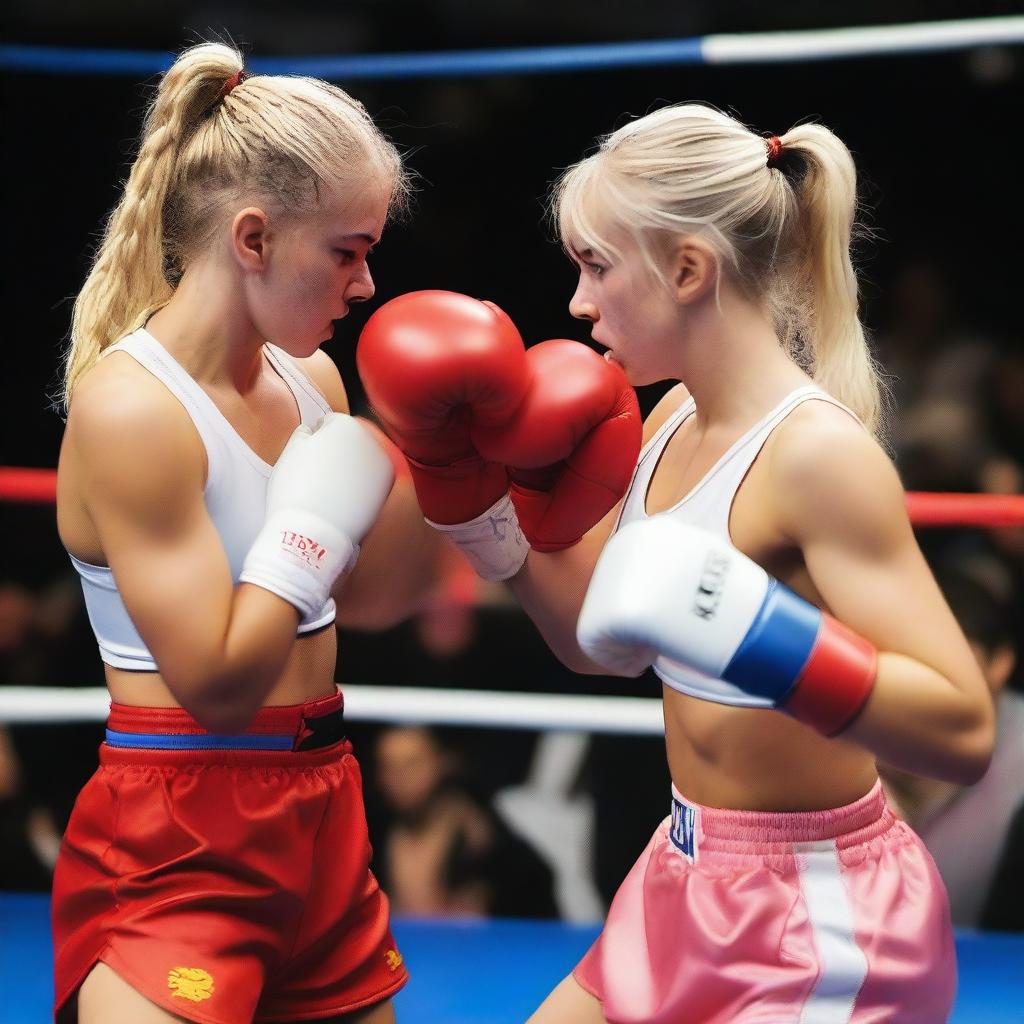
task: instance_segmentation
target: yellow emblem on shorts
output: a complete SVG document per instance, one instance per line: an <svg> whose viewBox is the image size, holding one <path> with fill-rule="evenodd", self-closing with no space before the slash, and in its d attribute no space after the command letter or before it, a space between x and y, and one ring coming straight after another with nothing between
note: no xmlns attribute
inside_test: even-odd
<svg viewBox="0 0 1024 1024"><path fill-rule="evenodd" d="M214 991L214 982L212 976L201 968L176 967L168 973L168 986L173 992L173 997L179 997L195 1002L200 1002L211 997Z"/></svg>
<svg viewBox="0 0 1024 1024"><path fill-rule="evenodd" d="M385 960L388 967L392 972L396 971L403 963L403 958L399 952L395 949L390 949L385 954Z"/></svg>

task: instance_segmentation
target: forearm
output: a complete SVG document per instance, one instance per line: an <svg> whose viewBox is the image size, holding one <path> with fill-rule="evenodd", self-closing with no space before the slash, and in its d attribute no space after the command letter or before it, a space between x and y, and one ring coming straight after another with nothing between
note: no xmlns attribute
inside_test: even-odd
<svg viewBox="0 0 1024 1024"><path fill-rule="evenodd" d="M563 551L544 554L531 550L523 568L507 583L555 656L569 669L580 674L607 674L607 670L586 656L580 648L576 638L576 626L586 589L587 574L578 569L573 548Z"/></svg>
<svg viewBox="0 0 1024 1024"><path fill-rule="evenodd" d="M335 586L338 625L359 629L385 629L416 613L439 581L442 568L445 539L427 525L420 510L411 481L407 475L398 479L377 521L362 544L359 559L354 569Z"/></svg>
<svg viewBox="0 0 1024 1024"><path fill-rule="evenodd" d="M879 653L876 683L862 711L842 735L867 748L888 764L912 773L964 784L978 781L988 766L994 737L994 711L991 698L980 677L958 686L933 669L910 657L893 653Z"/></svg>
<svg viewBox="0 0 1024 1024"><path fill-rule="evenodd" d="M232 593L230 603L221 616L214 616L206 621L218 624L204 631L207 642L190 645L190 650L169 654L158 662L162 675L175 697L203 726L213 732L230 733L245 729L281 676L295 642L299 615L295 608L274 593L252 584L241 584Z"/></svg>

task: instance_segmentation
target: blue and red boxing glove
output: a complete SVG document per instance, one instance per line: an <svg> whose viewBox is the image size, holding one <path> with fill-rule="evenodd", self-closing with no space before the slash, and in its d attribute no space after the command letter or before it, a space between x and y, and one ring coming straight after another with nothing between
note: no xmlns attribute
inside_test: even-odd
<svg viewBox="0 0 1024 1024"><path fill-rule="evenodd" d="M738 550L716 536L662 516L627 524L606 544L591 580L577 627L578 642L587 656L618 674L637 675L650 665L668 685L691 696L735 706L780 709L830 737L843 730L861 710L873 687L877 670L877 651L871 643L784 586Z"/></svg>

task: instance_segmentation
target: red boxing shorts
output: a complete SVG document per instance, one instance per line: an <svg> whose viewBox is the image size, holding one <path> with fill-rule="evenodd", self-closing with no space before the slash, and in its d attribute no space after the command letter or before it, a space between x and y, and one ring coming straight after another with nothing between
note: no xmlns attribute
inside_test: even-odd
<svg viewBox="0 0 1024 1024"><path fill-rule="evenodd" d="M372 873L359 766L341 732L341 694L300 705L264 708L244 734L219 737L205 732L184 710L112 706L99 767L77 799L53 878L56 1021L76 1021L76 991L95 964L101 960L149 1000L188 1020L213 1024L315 1020L353 1011L387 999L408 979L388 926L388 902Z"/></svg>
<svg viewBox="0 0 1024 1024"><path fill-rule="evenodd" d="M576 982L600 1000L608 1024L774 1024L799 1021L808 1024L937 1024L948 1019L956 988L956 965L946 891L922 842L887 806L879 783L867 795L849 805L818 812L761 812L717 809L692 803L673 789L673 808L616 894L601 935L573 972Z"/></svg>

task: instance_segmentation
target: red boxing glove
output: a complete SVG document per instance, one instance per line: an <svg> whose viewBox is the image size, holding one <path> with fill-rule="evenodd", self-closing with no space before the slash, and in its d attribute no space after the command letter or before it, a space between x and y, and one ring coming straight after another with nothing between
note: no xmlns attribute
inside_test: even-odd
<svg viewBox="0 0 1024 1024"><path fill-rule="evenodd" d="M532 386L514 417L506 425L472 432L478 449L486 458L507 464L512 483L511 494L523 532L534 549L544 551L560 550L575 544L623 497L636 465L642 438L642 421L636 397L620 366L609 362L584 345L568 340L548 340L529 349L526 355Z"/></svg>
<svg viewBox="0 0 1024 1024"><path fill-rule="evenodd" d="M358 342L357 365L370 400L388 432L409 460L423 514L461 545L469 534L478 549L493 534L506 551L488 578L508 578L526 555L519 525L535 549L549 551L571 546L612 508L626 490L639 452L642 428L637 401L620 368L605 361L584 345L564 340L545 342L527 352L512 321L496 306L451 292L428 291L406 294L386 304L370 318ZM519 522L505 497L510 485ZM482 575L492 569L473 560ZM472 526L468 534L452 524Z"/></svg>
<svg viewBox="0 0 1024 1024"><path fill-rule="evenodd" d="M482 514L509 490L505 467L486 463L472 443L471 430L475 424L486 428L507 422L524 400L530 384L522 339L506 314L467 296L445 291L419 291L397 297L376 310L363 329L357 347L357 368L371 403L386 430L408 459L421 508L427 519L440 524L462 523Z"/></svg>

